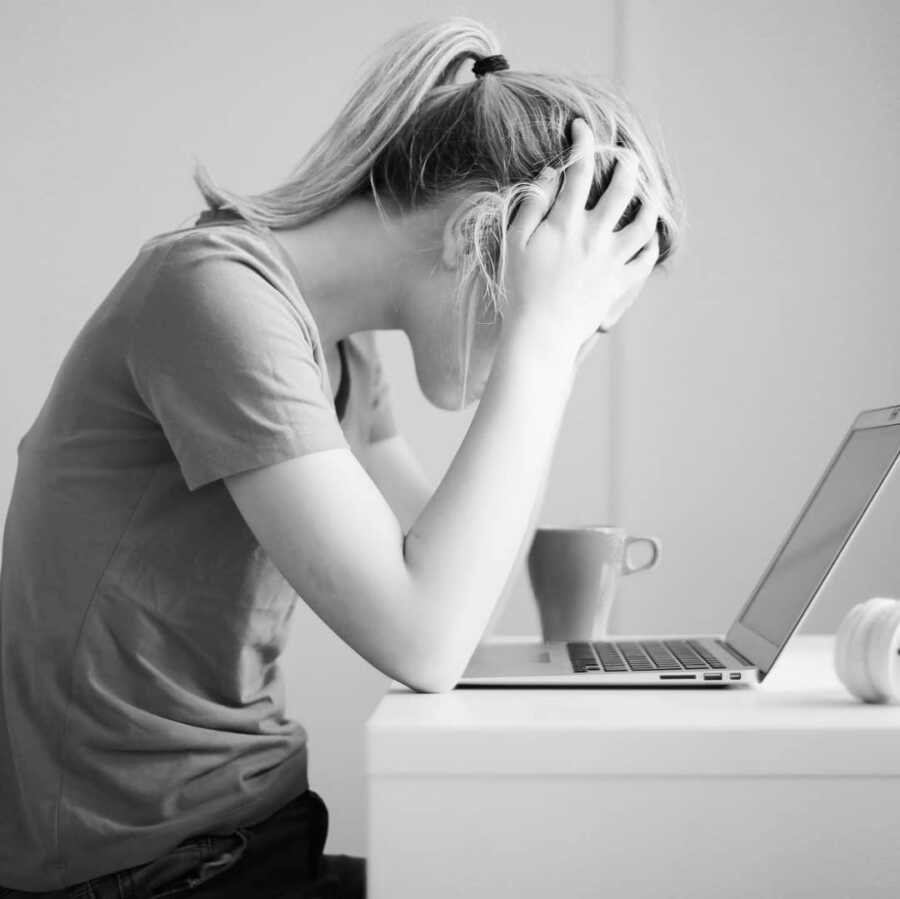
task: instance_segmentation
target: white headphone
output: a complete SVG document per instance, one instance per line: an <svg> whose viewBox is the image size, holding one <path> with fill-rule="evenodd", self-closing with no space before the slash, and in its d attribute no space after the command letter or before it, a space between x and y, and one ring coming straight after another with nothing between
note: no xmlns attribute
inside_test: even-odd
<svg viewBox="0 0 900 899"><path fill-rule="evenodd" d="M854 606L843 620L836 634L834 657L836 673L849 692L865 702L874 703L900 702L900 600L880 597L875 597Z"/></svg>

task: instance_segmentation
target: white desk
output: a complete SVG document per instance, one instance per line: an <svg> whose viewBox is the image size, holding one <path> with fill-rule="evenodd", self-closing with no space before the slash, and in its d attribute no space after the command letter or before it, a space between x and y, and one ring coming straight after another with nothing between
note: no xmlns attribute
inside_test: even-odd
<svg viewBox="0 0 900 899"><path fill-rule="evenodd" d="M718 689L695 688L515 689L458 688L449 694L416 694L395 683L366 724L369 899L512 897L666 899L720 897L865 899L900 896L900 706L867 706L853 699L836 678L832 665L833 636L796 636L762 686Z"/></svg>

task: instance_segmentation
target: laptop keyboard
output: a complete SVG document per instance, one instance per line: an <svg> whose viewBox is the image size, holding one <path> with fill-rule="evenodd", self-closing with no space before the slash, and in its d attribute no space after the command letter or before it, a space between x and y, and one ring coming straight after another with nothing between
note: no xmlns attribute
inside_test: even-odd
<svg viewBox="0 0 900 899"><path fill-rule="evenodd" d="M663 641L628 641L568 642L567 649L575 672L599 671L612 672L672 670L719 669L727 667L698 642L690 640L667 640Z"/></svg>

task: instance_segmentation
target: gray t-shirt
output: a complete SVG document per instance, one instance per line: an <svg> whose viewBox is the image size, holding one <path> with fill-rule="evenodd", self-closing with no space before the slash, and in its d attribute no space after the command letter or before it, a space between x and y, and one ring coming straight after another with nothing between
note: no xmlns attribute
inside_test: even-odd
<svg viewBox="0 0 900 899"><path fill-rule="evenodd" d="M301 295L292 262L267 229L221 215L149 239L75 339L33 424L18 444L17 469L3 537L0 609L0 885L27 890L52 890L150 860L199 832L225 832L258 822L307 788L307 732L284 714L284 684L278 663L297 596L254 538L221 479L225 476L324 449L360 446L396 433L387 383L383 380L373 332L359 332L345 340L350 389L340 421L317 327Z"/></svg>

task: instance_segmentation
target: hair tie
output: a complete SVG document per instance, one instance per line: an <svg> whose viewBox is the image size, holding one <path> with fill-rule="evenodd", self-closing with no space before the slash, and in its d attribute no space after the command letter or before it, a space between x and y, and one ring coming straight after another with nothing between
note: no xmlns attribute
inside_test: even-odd
<svg viewBox="0 0 900 899"><path fill-rule="evenodd" d="M476 77L480 77L488 73L510 68L504 56L499 53L494 55L486 56L476 61L472 68L472 71Z"/></svg>

